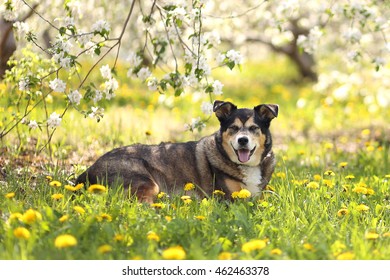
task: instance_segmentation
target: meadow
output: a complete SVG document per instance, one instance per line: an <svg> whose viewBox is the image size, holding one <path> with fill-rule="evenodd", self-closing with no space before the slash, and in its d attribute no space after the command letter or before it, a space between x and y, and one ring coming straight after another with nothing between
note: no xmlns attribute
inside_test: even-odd
<svg viewBox="0 0 390 280"><path fill-rule="evenodd" d="M222 100L230 100L240 106L253 106L263 103L277 103L280 107L280 114L271 125L277 162L277 168L269 185L261 198L241 196L230 202L220 200L218 192L201 200L194 198L191 191L183 189L182 195L170 197L162 193L153 205L140 204L134 199L126 199L120 186L73 186L74 178L100 155L114 147L138 142L147 143L158 143L162 141L183 141L197 139L218 129L218 121L212 116L202 132L184 132L184 125L199 115L208 120L200 111L201 93L176 98L146 91L142 85L135 83L120 75L121 87L114 103L107 107L102 122L82 118L76 111L70 109L51 142L51 155L46 151L37 154L46 137L37 130L29 135L20 130L1 142L0 166L3 170L0 180L0 259L252 259L364 259L390 259L390 218L389 111L369 112L359 95L342 102L326 103L327 97L312 91L312 85L301 81L287 62L276 58L272 63L247 64L241 71L226 72L222 70L215 75L225 84ZM59 96L54 96L51 106L55 107L64 100Z"/></svg>

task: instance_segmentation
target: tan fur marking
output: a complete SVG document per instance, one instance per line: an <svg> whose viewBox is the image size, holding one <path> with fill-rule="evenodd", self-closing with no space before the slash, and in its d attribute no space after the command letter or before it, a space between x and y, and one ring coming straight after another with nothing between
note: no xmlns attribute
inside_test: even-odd
<svg viewBox="0 0 390 280"><path fill-rule="evenodd" d="M239 191L244 188L246 187L241 183L237 181L232 179L226 178L225 181L226 186L231 193L236 192L234 191Z"/></svg>

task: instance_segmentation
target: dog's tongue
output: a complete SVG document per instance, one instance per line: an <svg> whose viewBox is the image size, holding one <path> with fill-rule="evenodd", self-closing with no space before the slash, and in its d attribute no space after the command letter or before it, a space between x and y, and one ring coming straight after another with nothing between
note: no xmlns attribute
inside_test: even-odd
<svg viewBox="0 0 390 280"><path fill-rule="evenodd" d="M248 161L249 161L250 157L250 150L246 149L239 149L238 152L238 158L240 162L244 163Z"/></svg>

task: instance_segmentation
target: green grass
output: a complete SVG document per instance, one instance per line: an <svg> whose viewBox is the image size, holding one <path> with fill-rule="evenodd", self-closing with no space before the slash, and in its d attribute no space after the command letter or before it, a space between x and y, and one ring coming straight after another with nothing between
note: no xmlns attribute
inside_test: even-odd
<svg viewBox="0 0 390 280"><path fill-rule="evenodd" d="M370 113L359 98L330 106L324 104L325 96L314 95L310 86L297 84L293 70L279 70L272 78L267 75L271 68L286 69L282 61L277 65L250 65L242 71L227 75L222 72L216 74L225 85L223 98L232 100L240 106L252 106L261 103L279 103L280 115L271 125L278 164L268 190L259 198L237 199L233 202L220 201L216 196L201 200L194 197L188 204L179 196L157 199L155 206L140 204L133 199L125 198L120 187L110 188L102 194L91 193L85 188L75 193L64 188L100 155L114 147L138 142L155 143L162 141L182 141L196 139L217 129L218 123L213 117L203 133L182 132L184 123L201 114L199 110L200 101L196 101L189 95L171 102L158 102L159 95L145 92L140 85L122 86L114 104L106 109L106 115L100 124L88 119L84 120L74 111L69 111L52 141L53 158L35 152L45 141L45 135L36 130L29 135L21 129L3 142L0 163L5 169L6 178L0 177L0 259L162 259L165 249L181 247L187 259L215 259L222 258L245 259L390 259L390 203L389 142L386 124L389 112ZM77 245L64 248L55 247L56 237L70 233L77 241ZM307 99L306 107L300 109L295 106L297 99ZM60 187L51 186L47 174L61 183ZM28 239L18 238L14 230L20 227L27 229L19 235ZM54 96L53 109L58 108L62 98ZM75 206L81 206L86 212L81 214L75 210ZM51 197L55 194L61 194L62 198L56 200ZM346 105L352 113L344 114ZM244 244L252 250L243 250ZM193 195L183 190L183 195Z"/></svg>

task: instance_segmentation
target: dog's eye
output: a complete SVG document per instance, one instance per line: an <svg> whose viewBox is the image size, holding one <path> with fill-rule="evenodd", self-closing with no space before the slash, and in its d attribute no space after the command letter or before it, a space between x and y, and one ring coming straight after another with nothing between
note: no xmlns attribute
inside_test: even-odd
<svg viewBox="0 0 390 280"><path fill-rule="evenodd" d="M249 127L249 129L251 132L255 132L260 128L258 126L253 125Z"/></svg>
<svg viewBox="0 0 390 280"><path fill-rule="evenodd" d="M229 127L229 131L230 130L233 132L237 132L239 129L239 127L235 125L233 125Z"/></svg>

